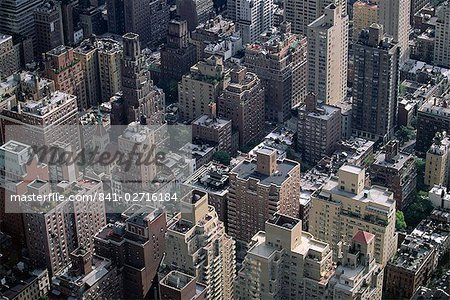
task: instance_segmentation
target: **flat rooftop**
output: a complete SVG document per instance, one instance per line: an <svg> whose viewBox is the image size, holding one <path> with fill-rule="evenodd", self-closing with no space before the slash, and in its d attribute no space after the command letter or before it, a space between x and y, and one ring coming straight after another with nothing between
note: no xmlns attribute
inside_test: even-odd
<svg viewBox="0 0 450 300"><path fill-rule="evenodd" d="M207 115L203 115L191 123L194 125L212 128L216 129L221 128L222 128L230 124L231 124L231 120L227 120L219 118L213 118Z"/></svg>
<svg viewBox="0 0 450 300"><path fill-rule="evenodd" d="M247 180L251 178L258 180L260 184L268 186L272 184L279 186L289 178L289 173L296 167L300 165L297 162L285 159L281 161L277 161L277 172L270 176L262 174L256 171L257 167L256 163L256 159L250 160L245 160L240 164L233 168L231 172L236 173L239 179Z"/></svg>
<svg viewBox="0 0 450 300"><path fill-rule="evenodd" d="M31 146L15 141L8 141L8 142L1 146L0 145L0 149L8 152L15 153L19 153L26 149L30 147Z"/></svg>
<svg viewBox="0 0 450 300"><path fill-rule="evenodd" d="M0 32L0 44L1 44L9 40L12 40L12 36L4 34L1 34Z"/></svg>

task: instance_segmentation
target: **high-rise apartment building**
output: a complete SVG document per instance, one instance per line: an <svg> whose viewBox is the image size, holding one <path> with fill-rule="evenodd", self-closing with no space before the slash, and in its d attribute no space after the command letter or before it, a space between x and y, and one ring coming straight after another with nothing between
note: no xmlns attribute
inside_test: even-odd
<svg viewBox="0 0 450 300"><path fill-rule="evenodd" d="M120 43L112 39L102 38L101 39L91 38L83 41L79 47L75 48L75 56L81 63L83 69L86 86L87 96L89 107L96 106L102 102L107 102L113 95L121 90L121 64L123 53L123 49Z"/></svg>
<svg viewBox="0 0 450 300"><path fill-rule="evenodd" d="M107 26L109 32L119 35L125 34L125 21L124 4L124 0L106 0L107 16L108 21Z"/></svg>
<svg viewBox="0 0 450 300"><path fill-rule="evenodd" d="M191 32L190 39L191 44L195 45L196 49L197 61L209 57L204 53L207 44L212 43L217 43L223 40L232 36L236 31L236 27L234 22L219 15L213 18L206 21L205 23L199 24L195 30Z"/></svg>
<svg viewBox="0 0 450 300"><path fill-rule="evenodd" d="M77 100L75 96L58 91L54 92L46 92L45 96L36 100L29 100L25 102L19 102L14 106L1 110L0 117L2 127L3 139L7 140L11 139L31 145L51 145L57 141L64 143L71 144L74 150L78 151L81 147L78 116L77 109ZM23 125L21 126L10 126L12 125Z"/></svg>
<svg viewBox="0 0 450 300"><path fill-rule="evenodd" d="M86 96L87 105L86 108L94 106L99 103L100 95L100 89L98 56L96 47L94 46L94 42L88 39L82 42L79 47L74 49L74 55L75 59L79 61L81 65L83 73L83 77L85 82Z"/></svg>
<svg viewBox="0 0 450 300"><path fill-rule="evenodd" d="M143 47L156 48L166 38L170 17L169 6L166 0L129 0L124 2L125 32L138 34L140 37L140 41Z"/></svg>
<svg viewBox="0 0 450 300"><path fill-rule="evenodd" d="M172 271L159 281L159 284L161 300L183 300L187 299L196 300L204 300L208 291L205 285L199 283L195 277L186 274L181 272L176 271Z"/></svg>
<svg viewBox="0 0 450 300"><path fill-rule="evenodd" d="M372 24L367 31L362 32L358 41L353 47L354 51L353 98L352 121L353 131L356 135L376 141L380 140L384 142L393 136L396 125L398 84L399 79L398 77L399 51L396 43L384 35L382 26L376 24Z"/></svg>
<svg viewBox="0 0 450 300"><path fill-rule="evenodd" d="M35 44L35 33L36 35L33 19L33 15L36 9L42 4L43 0L5 0L0 3L0 32L3 33L20 36L27 38L31 38L33 40L33 44Z"/></svg>
<svg viewBox="0 0 450 300"><path fill-rule="evenodd" d="M378 23L379 21L378 15L379 9L378 4L378 0L357 0L353 5L353 29L352 38L353 42L357 42L362 30L370 26L374 23Z"/></svg>
<svg viewBox="0 0 450 300"><path fill-rule="evenodd" d="M38 56L55 48L63 44L64 42L63 27L62 20L62 16L59 4L53 0L45 0L34 12L34 18L36 38L36 53Z"/></svg>
<svg viewBox="0 0 450 300"><path fill-rule="evenodd" d="M333 105L344 100L347 93L348 48L348 15L342 13L342 5L331 4L324 9L324 14L313 22L308 25L308 91L315 94L318 102Z"/></svg>
<svg viewBox="0 0 450 300"><path fill-rule="evenodd" d="M192 136L193 140L201 140L201 141L214 143L219 151L225 151L229 153L232 153L237 149L233 149L232 144L232 121L229 119L218 118L213 114L209 115L205 115L201 116L192 122Z"/></svg>
<svg viewBox="0 0 450 300"><path fill-rule="evenodd" d="M128 166L124 165L119 167L118 176L121 180L122 190L125 192L129 192L145 190L149 187L156 175L156 164L154 163L156 152L154 146L156 145L155 136L155 132L149 127L136 122L131 122L125 129L122 134L118 138L118 148L120 152L131 156L133 152L140 155L145 158L147 163L139 164L132 164Z"/></svg>
<svg viewBox="0 0 450 300"><path fill-rule="evenodd" d="M392 37L395 43L397 43L400 50L400 55L399 59L402 64L409 56L409 43L410 21L411 0L379 0L378 4L379 10L379 22L383 27L384 32Z"/></svg>
<svg viewBox="0 0 450 300"><path fill-rule="evenodd" d="M245 64L250 72L255 73L260 78L265 90L265 101L266 119L271 121L282 122L289 118L291 112L291 108L298 105L303 102L306 95L307 67L307 43L306 38L291 33L290 23L282 23L279 29L273 29L266 31L260 35L258 42L247 45L245 52Z"/></svg>
<svg viewBox="0 0 450 300"><path fill-rule="evenodd" d="M293 217L297 217L299 213L299 198L300 166L297 162L286 159L278 160L274 149L263 148L257 151L256 155L256 159L245 160L231 170L229 177L230 184L228 196L228 233L236 239L245 243L249 242L254 234L263 229L266 221L277 212L288 215Z"/></svg>
<svg viewBox="0 0 450 300"><path fill-rule="evenodd" d="M230 80L229 75L229 70L225 66L222 58L216 56L212 56L191 67L189 74L184 75L178 85L180 118L185 121L191 121L201 116L209 113L211 105L215 105L220 94L228 85Z"/></svg>
<svg viewBox="0 0 450 300"><path fill-rule="evenodd" d="M47 267L52 276L69 265L70 253L79 247L82 247L87 250L92 250L94 246L94 236L106 223L106 219L104 202L100 201L65 201L63 202L50 202L40 206L33 205L29 208L25 208L24 222L27 245L29 255L34 266L39 267ZM65 195L68 200L71 195L79 197L89 197L93 198L95 194L103 192L103 183L87 179L81 179L74 183L66 183L62 182L57 185L57 192ZM28 183L28 194L35 195L51 195L51 183L38 179Z"/></svg>
<svg viewBox="0 0 450 300"><path fill-rule="evenodd" d="M273 4L273 0L236 0L236 4L237 24L238 28L241 33L242 39L244 44L251 43L257 41L260 34L272 27L273 11L274 6Z"/></svg>
<svg viewBox="0 0 450 300"><path fill-rule="evenodd" d="M434 64L448 68L450 68L450 1L446 1L438 10L435 32L434 57Z"/></svg>
<svg viewBox="0 0 450 300"><path fill-rule="evenodd" d="M255 299L293 300L302 299L325 299L327 292L327 285L334 272L331 249L329 245L315 239L310 233L302 231L302 222L298 219L282 214L277 213L265 222L265 231L260 231L254 235L250 242L242 267L238 274L236 289L236 299L244 300Z"/></svg>
<svg viewBox="0 0 450 300"><path fill-rule="evenodd" d="M437 132L435 136L433 143L429 149L426 154L426 160L424 178L424 182L427 186L432 187L436 185L448 186L449 183L448 180L450 168L450 139L445 132L441 133Z"/></svg>
<svg viewBox="0 0 450 300"><path fill-rule="evenodd" d="M55 83L56 90L62 91L68 94L74 95L78 98L76 100L79 110L81 111L89 108L89 104L87 100L86 91L86 84L83 70L83 66L79 59L76 58L73 48L61 45L43 54L43 58L45 67L45 77L52 79Z"/></svg>
<svg viewBox="0 0 450 300"><path fill-rule="evenodd" d="M375 160L370 169L371 183L389 188L393 193L394 199L396 202L396 208L399 210L404 210L414 201L416 188L417 174L416 165L414 156L400 151L399 148L399 142L396 140L392 140L387 144L385 145L382 152L375 156Z"/></svg>
<svg viewBox="0 0 450 300"><path fill-rule="evenodd" d="M109 101L111 97L121 90L122 84L121 64L123 55L123 48L120 43L112 39L108 39L97 39L95 45L97 49L98 53L99 74L100 84L100 101L105 102Z"/></svg>
<svg viewBox="0 0 450 300"><path fill-rule="evenodd" d="M196 50L195 46L189 43L189 32L186 20L181 21L173 20L169 22L167 40L160 52L161 58L161 78L165 81L173 80L180 81L183 75L187 74L192 66L197 62Z"/></svg>
<svg viewBox="0 0 450 300"><path fill-rule="evenodd" d="M448 104L450 100L450 94L448 93L438 97L433 97L419 108L417 114L417 127L416 146L416 150L422 153L426 153L432 144L436 133L439 132L448 131L450 127L450 108Z"/></svg>
<svg viewBox="0 0 450 300"><path fill-rule="evenodd" d="M144 58L142 54L139 39L139 35L132 33L128 33L123 36L123 55L121 72L122 78L122 88L124 104L119 110L125 110L126 117L122 124L128 124L141 118L145 118L148 124L159 124L163 122L164 118L165 100L165 96L162 90L156 87L150 77L150 73L144 69Z"/></svg>
<svg viewBox="0 0 450 300"><path fill-rule="evenodd" d="M122 213L122 221L119 221L114 224L109 224L99 231L94 240L96 254L109 259L115 265L122 270L121 275L121 279L123 286L123 292L122 299L144 299L157 292L152 289L152 285L156 286L157 282L156 276L158 267L163 257L165 249L166 215L162 210L145 207L140 207L133 205L129 209Z"/></svg>
<svg viewBox="0 0 450 300"><path fill-rule="evenodd" d="M193 31L198 25L207 21L211 16L211 14L214 10L213 6L214 4L212 0L176 0L176 7L177 15L181 17L181 19L187 21L187 24L189 31Z"/></svg>
<svg viewBox="0 0 450 300"><path fill-rule="evenodd" d="M375 252L375 235L364 231L358 231L353 237L350 243L344 243L342 247L342 255L339 259L339 264L336 269L334 277L330 281L330 288L332 291L333 299L353 300L354 298L382 300L383 273L384 269L377 264L374 256Z"/></svg>
<svg viewBox="0 0 450 300"><path fill-rule="evenodd" d="M337 255L339 242L350 242L355 233L362 230L375 235L375 257L378 263L384 266L395 254L397 247L397 236L395 229L396 208L392 193L387 188L376 186L364 188L365 176L365 170L355 166L345 165L339 169L337 179L333 178L328 180L325 185L312 195L311 209L309 215L309 230L316 238L332 245L335 257Z"/></svg>
<svg viewBox="0 0 450 300"><path fill-rule="evenodd" d="M234 299L234 282L236 270L235 259L235 241L225 233L225 228L223 224L219 219L213 207L208 205L208 194L205 192L194 190L181 200L181 213L176 216L176 221L170 224L167 229L166 240L166 252L163 263L163 270L165 266L169 270L177 270L192 276L196 277L198 281L206 285L208 291L205 299Z"/></svg>
<svg viewBox="0 0 450 300"><path fill-rule="evenodd" d="M341 125L342 121L341 110L337 107L326 105L326 104L318 106L315 96L312 93L306 96L306 105L298 109L297 140L298 149L304 160L312 163L316 163L321 160L324 156L331 155L337 148L337 144L341 139L342 135L341 130Z"/></svg>
<svg viewBox="0 0 450 300"><path fill-rule="evenodd" d="M12 36L0 34L0 78L5 78L11 75L15 72L19 70L20 61L19 54L17 50L14 46Z"/></svg>
<svg viewBox="0 0 450 300"><path fill-rule="evenodd" d="M231 73L231 80L228 86L221 95L218 100L218 115L223 118L232 120L232 124L233 130L238 132L239 136L239 145L242 146L259 138L264 130L265 123L264 116L265 112L264 95L265 90L261 83L261 81L256 74L247 71L246 67L236 67Z"/></svg>
<svg viewBox="0 0 450 300"><path fill-rule="evenodd" d="M336 1L332 0L285 0L285 21L292 23L292 31L297 34L301 34L306 35L308 26L310 24L324 14L325 7L332 3L336 4L336 5L340 4L344 15L347 15L347 1L343 0Z"/></svg>

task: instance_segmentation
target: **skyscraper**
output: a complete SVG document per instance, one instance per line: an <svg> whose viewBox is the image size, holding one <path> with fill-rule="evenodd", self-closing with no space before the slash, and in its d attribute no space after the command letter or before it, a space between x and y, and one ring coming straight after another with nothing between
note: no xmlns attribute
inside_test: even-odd
<svg viewBox="0 0 450 300"><path fill-rule="evenodd" d="M182 20L186 20L188 27L189 31L193 31L198 25L205 22L209 19L212 12L214 11L213 6L213 0L177 0L176 2L177 14Z"/></svg>
<svg viewBox="0 0 450 300"><path fill-rule="evenodd" d="M55 88L68 94L75 95L77 98L78 109L81 111L89 108L89 104L87 100L86 89L86 84L84 76L82 63L76 59L73 48L61 45L43 54L43 58L45 67L45 77L52 79L55 83Z"/></svg>
<svg viewBox="0 0 450 300"><path fill-rule="evenodd" d="M265 231L260 231L254 235L250 242L242 267L239 271L236 287L236 299L243 300L271 299L276 300L321 299L326 299L327 287L329 281L334 272L331 249L329 245L314 238L310 233L302 231L302 223L299 219L277 213L265 222Z"/></svg>
<svg viewBox="0 0 450 300"><path fill-rule="evenodd" d="M168 24L170 19L169 14L169 5L167 4L167 0L126 0L124 4L125 32L138 34L140 36L140 40L143 47L156 48L166 37L168 28Z"/></svg>
<svg viewBox="0 0 450 300"><path fill-rule="evenodd" d="M450 1L446 1L438 11L438 18L436 24L435 35L434 58L434 64L448 68L450 68Z"/></svg>
<svg viewBox="0 0 450 300"><path fill-rule="evenodd" d="M352 38L353 42L357 42L359 38L360 34L363 29L368 27L374 23L378 23L378 14L379 10L378 5L378 0L358 0L353 5L353 29Z"/></svg>
<svg viewBox="0 0 450 300"><path fill-rule="evenodd" d="M149 296L154 294L151 287L157 283L156 280L157 270L163 257L165 249L166 215L161 209L154 209L133 205L129 209L122 213L122 220L113 224L109 224L99 231L94 240L96 254L111 260L113 264L122 269L121 273L123 286L123 292L122 299L144 299Z"/></svg>
<svg viewBox="0 0 450 300"><path fill-rule="evenodd" d="M252 72L258 75L265 89L265 101L266 119L275 122L282 122L289 118L291 112L291 108L303 102L306 95L307 67L307 43L306 38L291 33L291 28L289 23L283 22L278 29L273 28L262 33L257 42L247 45L245 52L245 66Z"/></svg>
<svg viewBox="0 0 450 300"><path fill-rule="evenodd" d="M345 100L347 89L348 52L348 15L342 13L342 7L339 5L331 4L325 8L323 15L308 25L308 91L315 94L318 102L333 105L341 101Z"/></svg>
<svg viewBox="0 0 450 300"><path fill-rule="evenodd" d="M6 0L0 2L0 32L12 35L18 35L32 39L34 44L36 40L35 37L35 31L33 19L33 15L35 10L42 4L43 0Z"/></svg>
<svg viewBox="0 0 450 300"><path fill-rule="evenodd" d="M333 248L334 256L338 257L338 242L350 242L356 232L363 230L375 235L375 257L378 263L384 266L395 254L397 247L397 235L395 228L396 208L392 193L387 188L376 186L365 188L365 170L355 166L345 165L339 169L337 178L329 179L324 186L312 194L311 209L309 215L309 232L317 238L330 244Z"/></svg>
<svg viewBox="0 0 450 300"><path fill-rule="evenodd" d="M379 8L379 22L383 27L385 33L393 37L393 41L397 43L400 50L400 54L399 59L402 64L409 56L409 42L410 20L410 16L411 0L379 0L378 6Z"/></svg>
<svg viewBox="0 0 450 300"><path fill-rule="evenodd" d="M34 17L36 37L36 53L40 55L64 43L63 27L61 10L59 4L52 0L47 0L40 5L34 12Z"/></svg>
<svg viewBox="0 0 450 300"><path fill-rule="evenodd" d="M173 80L177 81L181 80L182 76L189 72L190 68L197 62L196 51L195 46L189 43L189 31L186 21L171 20L169 24L169 28L166 42L160 51L161 55L161 76L163 80L168 81Z"/></svg>
<svg viewBox="0 0 450 300"><path fill-rule="evenodd" d="M398 67L399 51L396 43L384 35L382 26L374 23L370 28L362 33L358 42L354 46L354 62L355 68L353 80L353 117L352 121L353 127L353 131L356 135L376 141L380 140L384 142L388 140L393 135L396 124L398 77Z"/></svg>
<svg viewBox="0 0 450 300"><path fill-rule="evenodd" d="M264 129L264 115L265 111L264 96L265 89L262 86L261 81L256 74L247 71L246 67L239 67L231 72L231 82L218 99L218 115L223 118L232 120L232 128L239 133L239 145L242 146L255 140L260 136Z"/></svg>
<svg viewBox="0 0 450 300"><path fill-rule="evenodd" d="M150 77L150 73L144 70L143 65L144 61L140 46L139 35L132 33L128 33L123 36L123 42L124 46L121 72L122 76L122 86L124 105L121 109L125 109L126 118L122 124L128 124L140 119L142 117L146 119L148 124L158 124L163 122L164 118L165 96L162 90L156 87Z"/></svg>
<svg viewBox="0 0 450 300"><path fill-rule="evenodd" d="M230 184L228 196L228 231L231 236L240 241L246 243L250 242L254 234L263 229L266 221L277 212L288 215L293 217L297 217L299 213L300 179L300 164L294 161L286 159L278 160L274 149L262 148L256 154L256 159L245 160L231 170L229 177Z"/></svg>
<svg viewBox="0 0 450 300"><path fill-rule="evenodd" d="M292 23L292 29L293 33L306 35L308 25L315 21L319 17L324 14L325 7L332 3L338 4L340 2L343 14L347 15L347 0L341 0L337 1L333 0L285 0L285 21Z"/></svg>
<svg viewBox="0 0 450 300"><path fill-rule="evenodd" d="M208 290L207 295L207 299L234 299L235 257L235 241L225 233L225 228L223 224L219 219L213 207L208 205L208 194L205 192L194 190L183 199L181 213L176 217L176 221L171 224L167 229L166 240L166 253L163 263L163 269L174 270L180 271L196 277L198 281L206 285Z"/></svg>
<svg viewBox="0 0 450 300"><path fill-rule="evenodd" d="M19 54L17 50L15 46L14 48L12 36L0 34L0 78L5 78L9 76L18 70L20 65Z"/></svg>
<svg viewBox="0 0 450 300"><path fill-rule="evenodd" d="M124 0L106 0L106 4L108 15L108 24L107 22L108 32L110 32L116 34L121 35L125 34L125 21L124 4Z"/></svg>
<svg viewBox="0 0 450 300"><path fill-rule="evenodd" d="M225 66L222 58L216 56L212 56L191 67L190 73L183 76L182 80L178 83L180 118L185 121L191 121L201 116L209 113L210 109L210 105L215 105L220 94L228 85L229 81L229 70Z"/></svg>
<svg viewBox="0 0 450 300"><path fill-rule="evenodd" d="M270 29L272 25L273 11L273 0L236 0L237 4L237 20L238 28L241 32L242 39L244 44L249 43L255 42L258 38L260 34L266 30Z"/></svg>

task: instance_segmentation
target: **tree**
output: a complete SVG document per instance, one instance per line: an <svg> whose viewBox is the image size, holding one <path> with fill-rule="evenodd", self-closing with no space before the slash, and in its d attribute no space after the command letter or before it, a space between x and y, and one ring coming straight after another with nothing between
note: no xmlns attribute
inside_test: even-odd
<svg viewBox="0 0 450 300"><path fill-rule="evenodd" d="M414 138L415 136L414 129L409 127L403 126L402 125L398 131L397 131L396 135L399 139L402 144Z"/></svg>
<svg viewBox="0 0 450 300"><path fill-rule="evenodd" d="M225 151L218 151L213 154L213 159L225 165L229 165L231 161L231 157L229 153Z"/></svg>
<svg viewBox="0 0 450 300"><path fill-rule="evenodd" d="M415 161L417 172L417 190L422 191L428 190L427 189L427 187L425 185L424 180L425 168L425 164L426 164L424 160L419 158L416 158Z"/></svg>
<svg viewBox="0 0 450 300"><path fill-rule="evenodd" d="M396 229L402 231L404 231L406 229L407 225L405 221L404 215L402 211L397 211L396 214Z"/></svg>
<svg viewBox="0 0 450 300"><path fill-rule="evenodd" d="M421 220L429 216L429 215L433 209L433 206L431 202L428 198L428 193L424 191L418 191L416 194L415 200L408 209L404 213L405 222L410 226L415 227L419 224Z"/></svg>

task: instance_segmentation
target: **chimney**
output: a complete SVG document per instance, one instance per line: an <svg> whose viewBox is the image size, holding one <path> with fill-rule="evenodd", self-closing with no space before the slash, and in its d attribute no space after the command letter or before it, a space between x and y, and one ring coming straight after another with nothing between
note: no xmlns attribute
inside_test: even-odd
<svg viewBox="0 0 450 300"><path fill-rule="evenodd" d="M276 151L273 149L261 149L257 151L257 172L264 175L271 176L277 171L277 162Z"/></svg>
<svg viewBox="0 0 450 300"><path fill-rule="evenodd" d="M72 252L70 253L70 257L72 265L72 266L70 271L74 274L78 276L86 275L92 271L92 253L82 247L79 247Z"/></svg>
<svg viewBox="0 0 450 300"><path fill-rule="evenodd" d="M316 97L314 93L310 92L305 98L306 110L310 112L313 112L317 110L317 104Z"/></svg>

